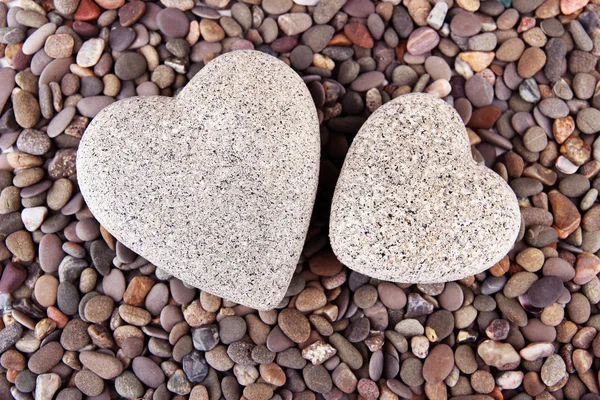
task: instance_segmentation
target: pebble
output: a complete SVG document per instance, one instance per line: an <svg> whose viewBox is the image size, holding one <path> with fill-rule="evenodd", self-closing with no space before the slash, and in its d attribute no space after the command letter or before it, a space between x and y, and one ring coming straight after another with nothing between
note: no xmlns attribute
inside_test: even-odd
<svg viewBox="0 0 600 400"><path fill-rule="evenodd" d="M428 52L437 46L440 40L440 38L436 31L431 28L427 27L422 27L417 29L411 33L408 39L407 46L407 51L411 54L416 56L424 54Z"/></svg>
<svg viewBox="0 0 600 400"><path fill-rule="evenodd" d="M140 356L135 358L131 364L133 372L138 379L145 385L155 389L157 388L165 382L165 377L159 366L153 361L149 358Z"/></svg>
<svg viewBox="0 0 600 400"><path fill-rule="evenodd" d="M535 307L543 308L555 302L561 294L564 287L562 281L559 277L549 276L541 279L533 283L527 292L528 301Z"/></svg>
<svg viewBox="0 0 600 400"><path fill-rule="evenodd" d="M546 360L542 366L540 374L541 381L548 386L552 386L558 383L566 374L566 366L563 360L560 356L556 354L551 354Z"/></svg>
<svg viewBox="0 0 600 400"><path fill-rule="evenodd" d="M88 396L99 396L103 392L104 388L104 383L101 378L100 378L92 372L88 370L83 370L75 375L75 385L80 391Z"/></svg>
<svg viewBox="0 0 600 400"><path fill-rule="evenodd" d="M313 16L315 23L319 24L323 24L328 23L343 6L346 2L346 0L321 0L315 8Z"/></svg>
<svg viewBox="0 0 600 400"><path fill-rule="evenodd" d="M410 386L419 386L424 383L423 373L422 375L423 363L419 359L415 358L408 358L402 362L399 376L404 383Z"/></svg>
<svg viewBox="0 0 600 400"><path fill-rule="evenodd" d="M519 355L510 344L497 342L490 340L484 340L478 347L477 352L486 364L487 365L492 366L501 370L510 370L520 363L520 357Z"/></svg>
<svg viewBox="0 0 600 400"><path fill-rule="evenodd" d="M82 67L91 67L97 64L102 54L104 49L105 43L102 39L89 39L83 43L77 55L77 64Z"/></svg>
<svg viewBox="0 0 600 400"><path fill-rule="evenodd" d="M0 331L0 352L3 353L16 343L21 336L23 332L23 327L18 323L13 323L8 325Z"/></svg>
<svg viewBox="0 0 600 400"><path fill-rule="evenodd" d="M175 8L165 8L156 15L156 22L159 29L167 36L173 38L178 38L185 37L189 31L189 22L186 16L182 11ZM206 33L205 29L204 33ZM202 31L202 24L201 29Z"/></svg>
<svg viewBox="0 0 600 400"><path fill-rule="evenodd" d="M450 29L455 35L463 37L468 37L473 36L479 33L482 27L482 24L480 20L474 13L468 12L460 12L452 18L450 25Z"/></svg>
<svg viewBox="0 0 600 400"><path fill-rule="evenodd" d="M50 342L41 348L32 355L28 362L28 369L35 374L42 374L51 370L61 359L64 353L64 350L59 342Z"/></svg>
<svg viewBox="0 0 600 400"><path fill-rule="evenodd" d="M297 343L301 343L307 340L310 334L310 325L307 318L300 311L293 309L286 309L278 314L278 322L279 326L283 332L288 338Z"/></svg>
<svg viewBox="0 0 600 400"><path fill-rule="evenodd" d="M277 22L279 27L286 35L291 36L299 34L307 30L312 24L312 20L308 14L296 13L289 13L278 16Z"/></svg>
<svg viewBox="0 0 600 400"><path fill-rule="evenodd" d="M41 268L46 272L56 272L64 256L64 253L61 248L62 243L58 236L51 234L46 234L40 241L38 250L40 263Z"/></svg>
<svg viewBox="0 0 600 400"><path fill-rule="evenodd" d="M539 71L543 68L546 63L546 54L540 49L536 47L529 47L523 52L518 62L517 70L519 75L524 78L529 78L535 75Z"/></svg>
<svg viewBox="0 0 600 400"><path fill-rule="evenodd" d="M144 389L143 385L137 377L130 371L126 371L115 379L115 389L119 395L125 398L136 398L141 397L144 393Z"/></svg>
<svg viewBox="0 0 600 400"><path fill-rule="evenodd" d="M344 26L344 33L352 43L364 48L371 48L375 45L372 37L368 30L367 26L363 24L356 22L351 22Z"/></svg>
<svg viewBox="0 0 600 400"><path fill-rule="evenodd" d="M14 109L14 117L19 126L23 128L33 128L40 119L41 115L39 104L35 97L31 94L22 90L17 89L13 92L12 99Z"/></svg>
<svg viewBox="0 0 600 400"><path fill-rule="evenodd" d="M48 307L54 305L56 301L57 294L57 290L59 285L59 281L54 277L50 275L43 275L37 280L34 291L35 297L38 302L44 307Z"/></svg>
<svg viewBox="0 0 600 400"><path fill-rule="evenodd" d="M592 134L596 132L600 131L600 121L597 119L600 118L600 110L593 108L587 108L580 111L577 115L576 120L577 128L582 132L586 134Z"/></svg>
<svg viewBox="0 0 600 400"><path fill-rule="evenodd" d="M559 99L555 98L543 99L539 104L539 108L542 113L543 114L551 118L562 118L568 116L569 110L567 104L563 101Z"/></svg>
<svg viewBox="0 0 600 400"><path fill-rule="evenodd" d="M91 322L98 323L102 322L110 318L111 314L112 314L114 302L113 299L107 296L98 295L90 299L85 306L84 311L84 315L87 320Z"/></svg>
<svg viewBox="0 0 600 400"><path fill-rule="evenodd" d="M392 283L386 282L382 282L377 286L377 290L379 298L384 305L389 308L394 310L398 310L402 309L406 305L407 301L406 295L402 289L396 285Z"/></svg>
<svg viewBox="0 0 600 400"><path fill-rule="evenodd" d="M494 96L494 90L491 84L483 77L479 75L474 75L466 81L465 86L465 92L472 105L476 107L481 107L489 105L492 103Z"/></svg>
<svg viewBox="0 0 600 400"><path fill-rule="evenodd" d="M433 384L441 382L449 375L454 365L454 355L452 349L448 346L444 344L439 344L432 349L429 353L423 364L423 376L426 382Z"/></svg>
<svg viewBox="0 0 600 400"><path fill-rule="evenodd" d="M140 54L132 52L125 52L118 58L115 64L115 73L119 79L124 80L130 80L138 78L139 76L143 74L147 67L146 59Z"/></svg>
<svg viewBox="0 0 600 400"><path fill-rule="evenodd" d="M229 344L238 341L242 339L246 333L246 322L241 317L235 316L231 316L225 318L219 322L220 341L225 344Z"/></svg>
<svg viewBox="0 0 600 400"><path fill-rule="evenodd" d="M44 47L44 50L47 55L52 58L62 58L71 57L75 43L73 37L67 34L57 34L55 35L49 36L46 40Z"/></svg>
<svg viewBox="0 0 600 400"><path fill-rule="evenodd" d="M11 293L17 289L27 278L27 273L19 264L13 263L8 263L4 268L2 275L0 279L0 293Z"/></svg>
<svg viewBox="0 0 600 400"><path fill-rule="evenodd" d="M332 387L332 381L330 376L326 369L321 365L308 364L302 369L302 374L305 382L308 388L313 391L319 393L327 393L331 391Z"/></svg>
<svg viewBox="0 0 600 400"><path fill-rule="evenodd" d="M113 379L120 375L123 370L123 367L117 358L99 352L89 351L80 352L79 359L84 366L89 369L97 375L104 379Z"/></svg>
<svg viewBox="0 0 600 400"><path fill-rule="evenodd" d="M571 300L567 305L567 313L571 321L577 323L582 324L588 321L590 314L590 305L589 301L583 294L579 293L573 293Z"/></svg>
<svg viewBox="0 0 600 400"><path fill-rule="evenodd" d="M44 374L38 375L36 379L36 383L35 396L36 400L51 400L56 392L59 388L61 383L61 379L59 375L55 373Z"/></svg>

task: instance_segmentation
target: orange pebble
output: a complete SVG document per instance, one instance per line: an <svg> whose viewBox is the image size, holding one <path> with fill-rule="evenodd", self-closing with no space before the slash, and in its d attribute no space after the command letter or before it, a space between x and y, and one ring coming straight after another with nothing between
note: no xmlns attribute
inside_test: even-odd
<svg viewBox="0 0 600 400"><path fill-rule="evenodd" d="M49 318L53 320L56 324L57 328L61 329L65 327L68 322L68 317L64 314L57 308L55 306L51 306L47 308L47 314Z"/></svg>

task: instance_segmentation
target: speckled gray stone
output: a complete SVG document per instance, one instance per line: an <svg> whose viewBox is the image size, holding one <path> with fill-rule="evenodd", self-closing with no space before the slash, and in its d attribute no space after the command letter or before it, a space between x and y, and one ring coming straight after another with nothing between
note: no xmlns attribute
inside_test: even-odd
<svg viewBox="0 0 600 400"><path fill-rule="evenodd" d="M317 188L320 151L319 124L312 98L301 78L290 68L274 57L255 51L237 51L220 56L205 66L175 99L164 97L136 97L117 102L103 109L90 124L79 146L77 161L78 180L85 200L96 219L124 245L162 269L186 282L214 294L257 309L268 309L276 306L284 296L302 249Z"/></svg>
<svg viewBox="0 0 600 400"><path fill-rule="evenodd" d="M357 134L347 155L334 193L330 222L330 235L332 247L339 260L350 268L369 276L384 280L412 283L429 283L456 280L485 270L504 257L513 245L520 227L520 213L516 197L503 179L488 168L477 165L472 158L468 138L463 122L455 110L442 100L427 94L415 93L398 97L378 109L370 117Z"/></svg>

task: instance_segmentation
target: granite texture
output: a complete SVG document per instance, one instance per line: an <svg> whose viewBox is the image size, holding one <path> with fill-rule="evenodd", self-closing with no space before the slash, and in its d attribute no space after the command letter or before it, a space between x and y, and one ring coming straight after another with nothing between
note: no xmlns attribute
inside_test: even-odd
<svg viewBox="0 0 600 400"><path fill-rule="evenodd" d="M334 193L330 222L330 236L332 247L339 260L352 269L378 279L411 283L429 283L456 280L485 270L500 260L512 247L520 228L520 214L517 199L505 181L491 170L476 164L471 155L469 141L463 122L452 106L431 95L414 93L398 97L376 110L362 127L350 147Z"/></svg>
<svg viewBox="0 0 600 400"><path fill-rule="evenodd" d="M121 242L156 265L187 283L227 299L258 309L274 308L283 298L299 258L308 227L317 187L320 152L319 124L312 98L300 77L280 60L256 51L237 51L220 56L205 66L188 84L175 99L163 97L137 97L114 103L101 111L86 130L79 148L77 160L78 181L87 204L98 221Z"/></svg>

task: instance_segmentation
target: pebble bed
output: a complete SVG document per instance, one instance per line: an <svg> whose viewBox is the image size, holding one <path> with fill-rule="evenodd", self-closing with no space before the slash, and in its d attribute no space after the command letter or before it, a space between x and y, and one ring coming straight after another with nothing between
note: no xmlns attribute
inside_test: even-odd
<svg viewBox="0 0 600 400"><path fill-rule="evenodd" d="M19 8L0 3L0 52L13 67L0 69L0 236L2 328L0 332L0 399L70 400L123 398L217 400L409 399L600 399L598 377L600 366L600 279L600 205L597 200L600 183L600 72L600 0L393 0L375 3L368 0L207 0L200 6L193 0L132 1L116 0L21 0ZM204 64L222 52L255 48L288 62L306 81L321 119L322 157L319 191L306 245L286 297L275 310L259 312L183 285L117 242L94 220L77 188L75 164L77 145L91 118L113 101L135 95L175 95ZM406 93L423 91L443 97L455 107L467 126L474 158L493 169L508 182L520 201L523 226L514 249L485 273L447 284L409 285L378 281L344 268L329 249L327 226L332 194L348 145L369 114L390 99Z"/></svg>

